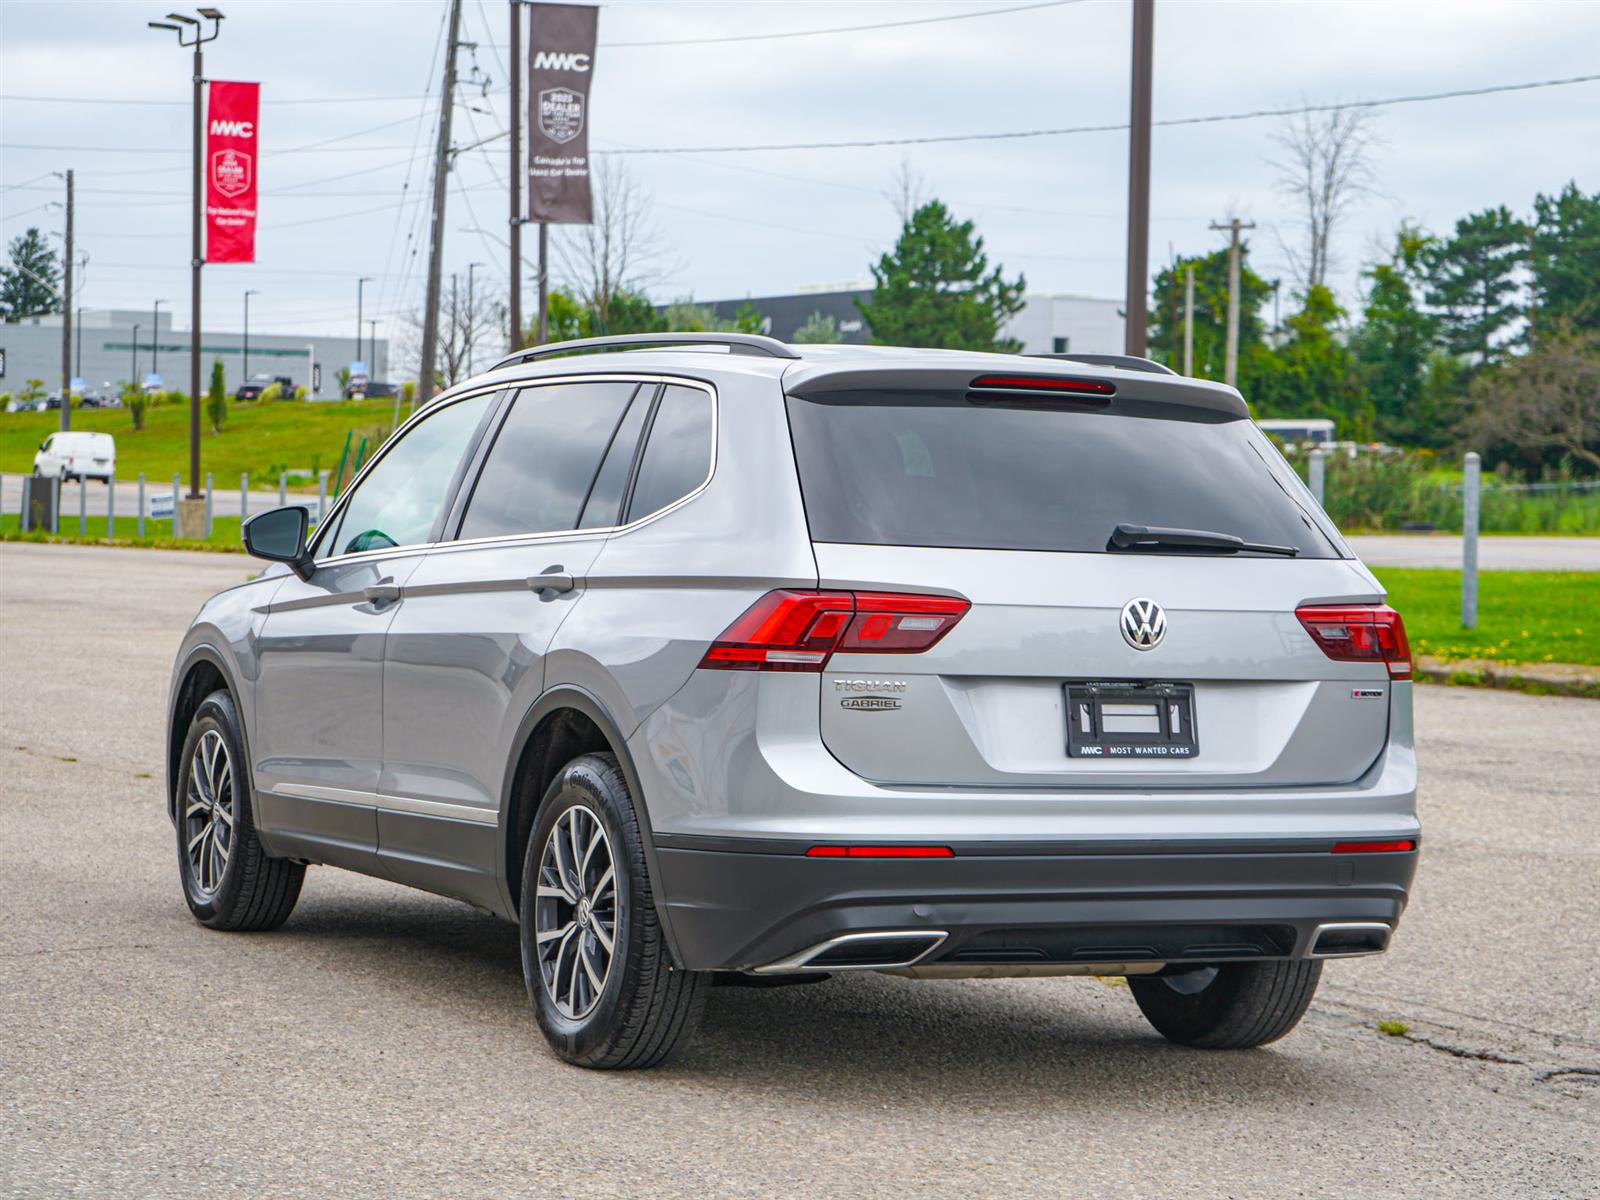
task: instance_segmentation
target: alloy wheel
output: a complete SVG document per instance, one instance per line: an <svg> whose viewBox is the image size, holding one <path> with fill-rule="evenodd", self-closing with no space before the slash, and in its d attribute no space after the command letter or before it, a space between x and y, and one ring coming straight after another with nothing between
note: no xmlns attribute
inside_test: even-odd
<svg viewBox="0 0 1600 1200"><path fill-rule="evenodd" d="M187 774L184 805L184 835L187 858L195 886L207 897L214 895L220 886L234 843L236 813L233 769L226 743L218 731L209 728L202 735L191 757Z"/></svg>
<svg viewBox="0 0 1600 1200"><path fill-rule="evenodd" d="M540 860L534 907L535 942L538 965L547 995L564 1017L577 1021L588 1015L598 1003L611 969L619 916L615 865L611 846L600 817L586 806L574 805L559 815L547 838Z"/></svg>

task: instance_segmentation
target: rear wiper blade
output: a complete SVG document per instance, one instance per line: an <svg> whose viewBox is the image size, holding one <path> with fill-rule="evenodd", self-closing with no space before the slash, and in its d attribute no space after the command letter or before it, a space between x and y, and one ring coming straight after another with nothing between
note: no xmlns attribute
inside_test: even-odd
<svg viewBox="0 0 1600 1200"><path fill-rule="evenodd" d="M1298 547L1249 542L1230 534L1209 531L1150 526L1122 523L1116 526L1108 542L1107 550L1139 550L1149 548L1181 548L1185 547L1230 552L1254 552L1290 556L1299 555Z"/></svg>

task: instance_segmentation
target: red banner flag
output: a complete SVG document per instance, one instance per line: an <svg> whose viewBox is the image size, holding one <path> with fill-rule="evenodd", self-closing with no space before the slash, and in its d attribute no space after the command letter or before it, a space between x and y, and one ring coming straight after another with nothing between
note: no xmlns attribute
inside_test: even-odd
<svg viewBox="0 0 1600 1200"><path fill-rule="evenodd" d="M206 261L217 263L253 263L257 210L257 132L259 83L210 81L209 90L205 168L206 178Z"/></svg>

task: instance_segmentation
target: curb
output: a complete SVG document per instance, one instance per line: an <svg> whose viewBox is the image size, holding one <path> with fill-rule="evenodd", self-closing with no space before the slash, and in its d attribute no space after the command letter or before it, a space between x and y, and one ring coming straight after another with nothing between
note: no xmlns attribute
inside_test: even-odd
<svg viewBox="0 0 1600 1200"><path fill-rule="evenodd" d="M1524 664L1505 663L1479 659L1452 661L1423 656L1414 663L1414 674L1418 679L1455 686L1484 687L1538 694L1570 696L1600 700L1600 667L1558 663Z"/></svg>

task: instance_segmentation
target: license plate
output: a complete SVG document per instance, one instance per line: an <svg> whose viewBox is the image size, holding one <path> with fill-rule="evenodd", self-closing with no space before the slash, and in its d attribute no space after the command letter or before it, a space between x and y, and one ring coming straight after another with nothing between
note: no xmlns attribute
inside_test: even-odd
<svg viewBox="0 0 1600 1200"><path fill-rule="evenodd" d="M1069 757L1116 759L1189 759L1198 756L1192 685L1180 682L1071 682L1065 685L1067 720L1067 750Z"/></svg>

